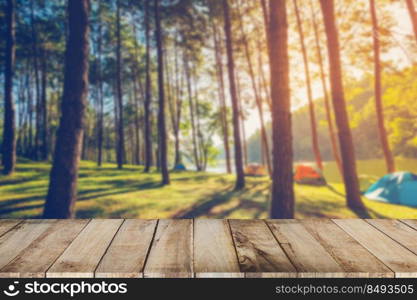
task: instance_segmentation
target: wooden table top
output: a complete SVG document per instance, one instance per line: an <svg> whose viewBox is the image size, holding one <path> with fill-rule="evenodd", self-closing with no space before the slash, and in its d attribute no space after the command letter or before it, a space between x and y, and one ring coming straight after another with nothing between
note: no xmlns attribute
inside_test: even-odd
<svg viewBox="0 0 417 300"><path fill-rule="evenodd" d="M102 278L117 277L306 277L417 277L417 220L312 219L308 220L230 220L186 219L178 220L92 219L73 220L0 220L0 277L95 277Z"/></svg>

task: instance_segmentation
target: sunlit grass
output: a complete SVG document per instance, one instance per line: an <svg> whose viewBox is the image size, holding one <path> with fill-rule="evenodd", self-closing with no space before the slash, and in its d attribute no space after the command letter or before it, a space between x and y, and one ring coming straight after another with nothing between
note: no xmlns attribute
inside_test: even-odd
<svg viewBox="0 0 417 300"><path fill-rule="evenodd" d="M117 170L115 164L106 164L99 169L94 162L82 162L80 171L79 190L79 199L76 205L76 217L81 218L187 218L198 217L221 218L267 218L270 181L266 178L247 178L247 187L239 192L233 191L234 176L193 172L185 172L171 173L172 185L163 187L160 184L160 175L154 170L149 174L144 174L141 166L127 166L122 170ZM43 163L34 163L29 161L19 160L17 172L10 177L0 177L0 218L40 217L47 189L50 165ZM326 178L331 188L296 185L296 218L320 217L343 218L359 217L346 207L341 180L334 163L327 163L325 167ZM417 218L417 208L413 208L370 201L365 199L365 203L371 217L386 218ZM362 190L384 174L384 164L382 160L358 161ZM407 159L397 159L398 169L417 172L417 160Z"/></svg>

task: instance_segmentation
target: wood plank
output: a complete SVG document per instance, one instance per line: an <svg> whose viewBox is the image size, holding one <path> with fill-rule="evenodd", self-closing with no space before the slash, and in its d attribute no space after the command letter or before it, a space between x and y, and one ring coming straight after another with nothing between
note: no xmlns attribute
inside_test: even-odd
<svg viewBox="0 0 417 300"><path fill-rule="evenodd" d="M340 227L349 234L374 255L392 270L394 271L396 277L417 277L417 256L407 249L399 244L389 237L363 220L357 219L353 219L351 220L332 220Z"/></svg>
<svg viewBox="0 0 417 300"><path fill-rule="evenodd" d="M57 221L55 220L26 220L17 225L11 230L7 232L7 233L0 237L0 268L2 268L6 265L12 260L22 251L26 248L47 229Z"/></svg>
<svg viewBox="0 0 417 300"><path fill-rule="evenodd" d="M183 277L181 278L193 277L193 220L182 219L184 220L160 220L158 223L157 229L147 261L145 265L144 273L144 277L164 277L168 278L173 277Z"/></svg>
<svg viewBox="0 0 417 300"><path fill-rule="evenodd" d="M306 229L298 220L271 220L267 222L276 238L282 247L297 270L299 277L345 277L346 273L333 258L323 247Z"/></svg>
<svg viewBox="0 0 417 300"><path fill-rule="evenodd" d="M367 220L368 223L375 227L406 248L411 251L415 254L417 254L417 231L411 227L397 220L379 219L372 220Z"/></svg>
<svg viewBox="0 0 417 300"><path fill-rule="evenodd" d="M194 222L194 270L196 274L196 277L244 277L244 273L241 273L229 226L227 220L218 220L196 219Z"/></svg>
<svg viewBox="0 0 417 300"><path fill-rule="evenodd" d="M59 220L48 228L40 235L23 251L18 255L10 263L0 270L0 276L3 277L24 277L22 278L44 277L46 271L63 252L87 224L90 220Z"/></svg>
<svg viewBox="0 0 417 300"><path fill-rule="evenodd" d="M124 220L107 220L95 219L90 222L71 244L57 260L47 272L46 276L50 278L69 277L78 277L83 278L94 277L94 272L116 233Z"/></svg>
<svg viewBox="0 0 417 300"><path fill-rule="evenodd" d="M125 220L99 265L94 276L100 278L138 278L143 277L143 267L155 232L157 221L155 220L135 220Z"/></svg>
<svg viewBox="0 0 417 300"><path fill-rule="evenodd" d="M334 259L344 270L348 274L345 274L349 277L393 277L394 273L373 255L369 252L354 239L329 219L306 219L304 220L300 220L300 222Z"/></svg>
<svg viewBox="0 0 417 300"><path fill-rule="evenodd" d="M11 230L11 229L17 225L22 222L22 220L8 219L3 219L1 220L0 221L0 236L4 235L6 233Z"/></svg>
<svg viewBox="0 0 417 300"><path fill-rule="evenodd" d="M229 221L238 256L241 271L246 272L246 277L290 277L295 276L296 270L289 260L280 246L275 239L265 222L261 220L231 220Z"/></svg>

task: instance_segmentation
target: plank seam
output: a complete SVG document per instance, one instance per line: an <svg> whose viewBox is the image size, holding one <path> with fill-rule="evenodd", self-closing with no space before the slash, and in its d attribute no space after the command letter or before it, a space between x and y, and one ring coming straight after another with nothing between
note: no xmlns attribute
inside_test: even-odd
<svg viewBox="0 0 417 300"><path fill-rule="evenodd" d="M197 277L196 276L194 265L195 261L194 256L194 232L195 228L194 223L194 217L191 221L192 230L190 230L191 235L190 239L191 239L190 243L191 243L191 261L192 259L191 266L191 277L193 278Z"/></svg>
<svg viewBox="0 0 417 300"><path fill-rule="evenodd" d="M45 279L47 275L47 274L50 269L62 255L67 249L77 238L84 230L91 221L91 219L89 219L88 222L86 222L85 226L82 228L74 238L62 252L57 256L55 260L53 260L51 264L49 266L45 271L44 274Z"/></svg>
<svg viewBox="0 0 417 300"><path fill-rule="evenodd" d="M152 249L156 234L157 230L159 226L159 219L156 219L156 223L154 229L151 241L147 250L147 251L144 262L142 268L141 272L143 275L143 277L145 277L145 273L144 275L145 270L148 260L151 250Z"/></svg>
<svg viewBox="0 0 417 300"><path fill-rule="evenodd" d="M18 220L18 222L13 226L6 231L2 234L0 236L1 237L5 235L11 231L19 225L23 223L24 220Z"/></svg>
<svg viewBox="0 0 417 300"><path fill-rule="evenodd" d="M226 221L228 229L232 243L234 250L234 251L236 258L240 273L243 273L244 275L245 278L246 276L246 272L242 272L241 266L239 260L239 258L235 241L233 237L233 233L232 232L230 223L228 219L224 220Z"/></svg>
<svg viewBox="0 0 417 300"><path fill-rule="evenodd" d="M93 275L94 273L94 278L96 278L96 272L104 257L107 253L115 238L119 232L121 228L124 224L125 223L125 219L123 219L123 220L120 224L112 238L106 248L106 249L98 262L95 268L94 267Z"/></svg>
<svg viewBox="0 0 417 300"><path fill-rule="evenodd" d="M412 250L402 243L398 241L380 229L369 222L367 221L369 220L364 220L367 224L371 225L371 226L379 231L383 234L388 237L397 244L401 247L405 248L407 250L412 253L412 254L417 255L417 252L416 252ZM403 224L402 222L399 223ZM396 220L395 218L394 220Z"/></svg>
<svg viewBox="0 0 417 300"><path fill-rule="evenodd" d="M272 230L267 220L263 220L263 221L266 225L272 235L279 246L282 250L285 255L288 259L289 261L296 271L298 277L298 273L302 272L301 271L297 269L296 265L295 264L291 259L289 255L282 246L282 244L291 244L289 243L281 243L275 235Z"/></svg>
<svg viewBox="0 0 417 300"><path fill-rule="evenodd" d="M364 245L358 240L348 232L345 230L334 221L334 219L330 219L334 224L340 228L347 234L353 238L354 240L358 242L358 244L362 246L365 250L379 261L389 269L393 274L395 278L396 272L381 260L373 253L367 249L368 248ZM368 224L370 223L366 222L364 222Z"/></svg>

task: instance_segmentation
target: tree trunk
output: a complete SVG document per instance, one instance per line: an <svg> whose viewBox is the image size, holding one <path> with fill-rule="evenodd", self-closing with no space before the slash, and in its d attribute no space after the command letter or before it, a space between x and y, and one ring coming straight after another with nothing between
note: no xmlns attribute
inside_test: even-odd
<svg viewBox="0 0 417 300"><path fill-rule="evenodd" d="M379 136L385 159L387 171L389 173L395 173L395 162L390 147L385 126L384 120L384 116L382 98L381 66L380 51L379 28L378 19L375 4L375 0L370 0L370 7L372 20L373 32L373 49L374 53L375 95L375 102Z"/></svg>
<svg viewBox="0 0 417 300"><path fill-rule="evenodd" d="M233 50L233 42L230 16L229 5L228 0L223 0L224 20L224 27L226 38L226 44L228 63L228 70L229 80L230 94L232 103L233 119L234 140L235 160L235 168L237 176L236 180L235 189L238 190L245 188L245 180L243 167L242 148L240 132L239 121L239 110L236 87L235 74L235 70Z"/></svg>
<svg viewBox="0 0 417 300"><path fill-rule="evenodd" d="M166 131L165 112L165 104L164 81L164 67L163 58L162 31L160 22L159 5L159 0L154 0L155 8L156 39L157 45L158 69L158 78L159 100L158 122L159 142L159 156L160 166L162 178L162 184L166 185L170 184L169 172L168 171L167 135Z"/></svg>
<svg viewBox="0 0 417 300"><path fill-rule="evenodd" d="M343 174L342 165L338 144L336 136L332 117L331 112L331 108L326 79L320 42L318 26L314 9L313 3L314 2L310 1L311 12L314 32L316 49L318 62L320 71L320 77L323 90L325 109L329 132L333 156L335 160L336 164L341 175Z"/></svg>
<svg viewBox="0 0 417 300"><path fill-rule="evenodd" d="M34 0L31 0L31 34L32 42L33 60L35 76L35 88L36 92L35 105L35 132L33 152L31 155L33 159L39 159L40 137L41 128L41 124L40 119L41 121L40 105L41 99L40 101L41 96L40 85L39 71L38 52L38 44L37 31L35 23L35 15Z"/></svg>
<svg viewBox="0 0 417 300"><path fill-rule="evenodd" d="M261 128L261 147L260 151L263 158L264 156L267 166L270 176L272 171L271 166L270 155L264 155L265 153L269 153L269 146L266 129L264 118L263 105L261 97L258 88L255 77L255 73L253 65L249 48L249 44L246 33L244 29L243 19L239 5L238 7L238 12L239 26L241 30L243 44L244 46L244 50L248 66L249 75L251 80L254 95L256 104L258 110Z"/></svg>
<svg viewBox="0 0 417 300"><path fill-rule="evenodd" d="M8 0L6 8L6 26L7 24L6 41L5 66L4 81L4 122L3 133L2 156L3 172L5 175L9 175L13 173L16 165L16 148L15 125L15 110L13 98L13 82L15 59L15 0Z"/></svg>
<svg viewBox="0 0 417 300"><path fill-rule="evenodd" d="M226 170L229 175L232 171L231 166L230 152L229 133L229 126L227 113L224 78L223 65L223 54L221 42L219 40L217 26L212 19L211 24L212 22L214 44L215 54L216 68L216 72L218 84L219 99L220 109L221 122L223 137L224 148L226 161Z"/></svg>
<svg viewBox="0 0 417 300"><path fill-rule="evenodd" d="M196 168L197 171L201 171L201 168L198 147L197 138L197 134L195 118L195 112L193 96L192 92L191 79L191 73L189 64L188 57L184 58L186 77L189 103L189 107L191 126L191 132L192 136L193 148L194 160Z"/></svg>
<svg viewBox="0 0 417 300"><path fill-rule="evenodd" d="M62 114L58 131L53 164L50 176L50 180L48 194L45 205L43 217L48 219L53 218L70 218L74 216L74 207L77 196L77 187L78 167L81 153L85 112L87 103L88 83L89 24L88 20L89 8L89 0L72 0L68 2L68 13L69 35L66 49L65 60L65 66L64 88L61 106L61 110Z"/></svg>
<svg viewBox="0 0 417 300"><path fill-rule="evenodd" d="M342 78L342 72L339 41L335 18L334 5L333 0L320 0L321 7L323 14L327 38L327 42L329 57L330 73L333 107L335 114L342 160L343 172L348 207L355 210L365 210L361 197L358 178L357 174L354 147L346 107Z"/></svg>
<svg viewBox="0 0 417 300"><path fill-rule="evenodd" d="M312 146L315 158L316 164L319 169L323 171L323 165L320 150L317 131L317 125L315 112L313 99L312 86L310 78L310 72L308 59L307 52L305 44L303 28L299 10L297 0L293 0L295 12L296 13L297 25L300 41L303 59L305 75L307 92L309 106L310 124L311 130Z"/></svg>
<svg viewBox="0 0 417 300"><path fill-rule="evenodd" d="M102 166L103 158L103 146L104 124L104 92L102 70L102 43L103 39L102 32L102 2L99 2L98 21L99 22L97 47L98 55L98 63L97 67L98 77L98 110L97 115L98 113L97 124L97 164L100 168Z"/></svg>
<svg viewBox="0 0 417 300"><path fill-rule="evenodd" d="M408 10L412 24L414 33L417 42L417 14L415 9L414 0L406 0L406 2Z"/></svg>
<svg viewBox="0 0 417 300"><path fill-rule="evenodd" d="M146 50L146 56L145 60L146 68L145 96L144 107L144 133L145 155L145 165L144 172L149 172L152 165L152 159L153 155L152 150L152 141L151 132L152 128L151 119L151 112L150 108L151 104L151 85L150 62L150 29L149 6L149 1L145 1L145 28Z"/></svg>
<svg viewBox="0 0 417 300"><path fill-rule="evenodd" d="M48 160L48 115L47 110L48 112L47 103L47 73L46 50L42 47L41 62L41 90L42 88L41 97L40 109L41 115L41 135L40 158L42 160Z"/></svg>
<svg viewBox="0 0 417 300"><path fill-rule="evenodd" d="M275 0L270 2L270 47L271 87L272 109L272 123L273 165L272 188L270 218L277 219L294 218L294 212L293 166L292 132L290 104L289 69L288 42L288 27L285 0Z"/></svg>
<svg viewBox="0 0 417 300"><path fill-rule="evenodd" d="M121 55L121 23L120 0L117 0L117 7L116 34L117 38L116 57L116 78L117 97L118 115L118 119L117 134L118 132L117 141L117 148L116 146L117 154L117 161L118 169L122 169L125 161L125 150L124 127L123 99L121 67L122 60Z"/></svg>

